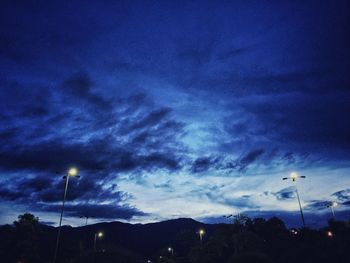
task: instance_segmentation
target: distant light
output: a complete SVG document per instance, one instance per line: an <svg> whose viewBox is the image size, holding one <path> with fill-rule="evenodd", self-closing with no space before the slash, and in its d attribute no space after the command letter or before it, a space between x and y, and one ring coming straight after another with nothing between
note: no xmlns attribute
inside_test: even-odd
<svg viewBox="0 0 350 263"><path fill-rule="evenodd" d="M292 234L297 235L298 233L299 232L293 229L291 231Z"/></svg>
<svg viewBox="0 0 350 263"><path fill-rule="evenodd" d="M99 232L98 235L99 238L103 237L103 232Z"/></svg>
<svg viewBox="0 0 350 263"><path fill-rule="evenodd" d="M172 250L172 248L170 247L168 247L168 251L171 252Z"/></svg>
<svg viewBox="0 0 350 263"><path fill-rule="evenodd" d="M331 231L327 231L327 236L329 237L333 237L333 233Z"/></svg>
<svg viewBox="0 0 350 263"><path fill-rule="evenodd" d="M79 173L78 172L77 168L73 167L69 169L68 174L70 176L75 176Z"/></svg>
<svg viewBox="0 0 350 263"><path fill-rule="evenodd" d="M204 235L205 233L206 232L202 229L200 229L199 232L200 235Z"/></svg>

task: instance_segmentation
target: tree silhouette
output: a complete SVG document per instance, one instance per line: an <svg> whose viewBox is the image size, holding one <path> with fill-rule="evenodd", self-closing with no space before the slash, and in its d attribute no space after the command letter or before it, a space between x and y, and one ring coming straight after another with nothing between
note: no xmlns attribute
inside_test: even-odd
<svg viewBox="0 0 350 263"><path fill-rule="evenodd" d="M39 248L39 238L40 230L38 227L39 218L34 216L34 214L26 213L18 216L18 221L14 221L15 229L15 236L16 242L14 246L17 258L19 260L30 263L38 262L40 257Z"/></svg>

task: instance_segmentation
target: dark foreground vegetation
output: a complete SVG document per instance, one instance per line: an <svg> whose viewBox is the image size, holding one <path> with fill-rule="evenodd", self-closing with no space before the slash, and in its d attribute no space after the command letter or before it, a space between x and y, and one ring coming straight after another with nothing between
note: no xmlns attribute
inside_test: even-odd
<svg viewBox="0 0 350 263"><path fill-rule="evenodd" d="M190 219L180 219L145 225L138 224L134 225L117 222L96 224L82 227L63 227L57 263L127 263L148 262L181 263L283 263L308 262L312 263L335 262L350 262L350 229L349 222L329 221L329 226L320 230L304 229L287 229L281 219L273 218L267 220L260 218L252 219L242 216L237 216L231 224L206 225ZM8 225L0 227L0 263L31 263L52 262L57 232L57 228L40 224L38 219L29 213L20 216L13 226ZM94 242L95 234L101 230L105 235ZM201 243L198 232L199 228L206 229Z"/></svg>

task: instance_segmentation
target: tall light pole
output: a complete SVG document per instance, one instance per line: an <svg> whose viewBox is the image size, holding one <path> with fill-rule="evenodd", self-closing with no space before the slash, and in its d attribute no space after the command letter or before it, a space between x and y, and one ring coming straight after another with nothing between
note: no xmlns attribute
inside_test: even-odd
<svg viewBox="0 0 350 263"><path fill-rule="evenodd" d="M94 249L93 258L93 262L96 262L96 248L97 238L102 238L103 236L103 232L97 232L96 234L95 232L94 239Z"/></svg>
<svg viewBox="0 0 350 263"><path fill-rule="evenodd" d="M299 178L307 178L304 176L299 176L296 172L292 172L289 177L284 177L283 180L291 179L295 184L295 186L298 202L300 210L301 218L302 218L302 222L304 227L306 226L305 223L304 217L301 205L299 194L296 181Z"/></svg>
<svg viewBox="0 0 350 263"><path fill-rule="evenodd" d="M335 207L339 204L337 202L333 202L330 204L326 206L329 208L330 208L333 216L334 221L335 220L335 216L334 207Z"/></svg>
<svg viewBox="0 0 350 263"><path fill-rule="evenodd" d="M54 256L53 263L56 263L59 245L61 230L62 221L64 209L66 198L68 186L69 179L70 177L74 177L79 178L78 171L76 168L73 167L68 170L67 175L66 175L62 178L66 180L65 185L65 187L63 201L61 209L61 213L60 218L58 232L56 242L56 244Z"/></svg>
<svg viewBox="0 0 350 263"><path fill-rule="evenodd" d="M174 249L172 247L168 247L168 252L171 253L172 256L174 253Z"/></svg>
<svg viewBox="0 0 350 263"><path fill-rule="evenodd" d="M202 240L204 235L205 235L205 231L203 229L199 229L199 231L197 232L199 235L201 245L202 244Z"/></svg>
<svg viewBox="0 0 350 263"><path fill-rule="evenodd" d="M97 238L102 238L103 236L103 232L97 232L99 233L95 233L94 238L94 250L96 253L96 248Z"/></svg>

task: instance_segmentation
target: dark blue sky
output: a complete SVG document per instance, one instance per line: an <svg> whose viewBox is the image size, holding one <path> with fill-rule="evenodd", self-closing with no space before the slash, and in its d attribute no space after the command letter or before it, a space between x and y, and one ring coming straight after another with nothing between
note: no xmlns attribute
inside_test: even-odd
<svg viewBox="0 0 350 263"><path fill-rule="evenodd" d="M81 225L80 215L94 216L95 220L119 220L133 222L146 222L181 217L189 217L208 222L220 220L224 214L245 213L252 216L280 216L292 224L299 224L298 206L292 183L280 180L294 170L307 177L299 185L307 223L312 226L323 224L330 216L326 203L334 200L340 204L336 212L340 218L349 218L350 188L350 86L350 40L349 35L350 5L348 1L71 1L8 1L1 5L0 17L0 223L12 222L18 214L28 211L37 214L44 221L56 223L63 192L63 182L59 174L64 174L71 165L79 168L80 180L71 180L64 223Z"/></svg>

